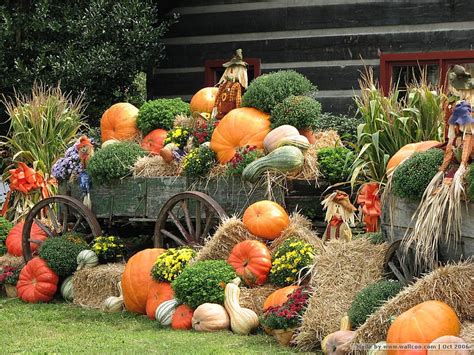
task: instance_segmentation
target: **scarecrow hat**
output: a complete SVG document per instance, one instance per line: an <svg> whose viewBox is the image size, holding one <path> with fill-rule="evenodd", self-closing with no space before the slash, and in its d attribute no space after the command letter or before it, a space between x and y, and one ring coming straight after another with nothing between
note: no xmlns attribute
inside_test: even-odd
<svg viewBox="0 0 474 355"><path fill-rule="evenodd" d="M242 49L237 49L235 52L235 54L231 60L223 64L223 68L227 68L234 65L239 65L247 67L248 65L248 63L244 62L243 59Z"/></svg>
<svg viewBox="0 0 474 355"><path fill-rule="evenodd" d="M465 126L465 125L474 123L474 120L472 116L472 112L471 105L467 102L463 100L456 105L448 122L448 124L452 125L456 125Z"/></svg>

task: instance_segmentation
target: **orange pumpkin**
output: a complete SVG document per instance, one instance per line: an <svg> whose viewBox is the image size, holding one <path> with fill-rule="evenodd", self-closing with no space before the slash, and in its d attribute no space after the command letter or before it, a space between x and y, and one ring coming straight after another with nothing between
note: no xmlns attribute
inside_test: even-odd
<svg viewBox="0 0 474 355"><path fill-rule="evenodd" d="M427 353L429 355L470 355L471 351L467 347L469 344L463 339L459 337L453 336L443 336L434 340L430 345L434 346L433 351L431 346Z"/></svg>
<svg viewBox="0 0 474 355"><path fill-rule="evenodd" d="M126 140L132 140L139 134L136 122L139 110L134 105L127 103L118 103L113 105L103 113L100 123L102 143L112 139L116 139L121 141Z"/></svg>
<svg viewBox="0 0 474 355"><path fill-rule="evenodd" d="M151 270L155 262L157 257L165 251L165 249L155 248L150 249L146 249L137 253L128 260L122 278L122 288L125 307L128 311L136 313L145 314L146 312L146 304L149 291L154 282L151 276Z"/></svg>
<svg viewBox="0 0 474 355"><path fill-rule="evenodd" d="M172 329L176 329L187 330L192 329L192 324L193 310L189 307L186 305L181 305L176 308L174 315L173 313L173 315L171 325Z"/></svg>
<svg viewBox="0 0 474 355"><path fill-rule="evenodd" d="M267 297L264 303L263 307L263 311L265 311L269 308L283 305L288 299L289 296L300 287L298 286L288 286L283 288L282 288L275 291Z"/></svg>
<svg viewBox="0 0 474 355"><path fill-rule="evenodd" d="M300 129L299 132L301 135L307 138L310 144L315 144L316 142L316 138L313 131L310 129Z"/></svg>
<svg viewBox="0 0 474 355"><path fill-rule="evenodd" d="M235 245L227 261L235 270L238 276L242 278L246 285L251 287L264 284L268 276L268 274L272 266L272 258L269 250L263 243L255 240L246 240Z"/></svg>
<svg viewBox="0 0 474 355"><path fill-rule="evenodd" d="M269 240L273 240L281 235L282 231L289 226L289 217L285 210L278 204L272 201L267 200L263 200L250 205L245 211L243 217L243 223L250 232L256 236Z"/></svg>
<svg viewBox="0 0 474 355"><path fill-rule="evenodd" d="M406 343L411 343L428 344L441 336L448 335L458 336L460 331L460 322L454 310L448 305L439 301L426 301L411 308L397 317L390 327L387 334L387 344ZM397 350L389 350L389 354L394 354L398 355L404 353Z"/></svg>
<svg viewBox="0 0 474 355"><path fill-rule="evenodd" d="M254 108L243 107L232 110L222 118L212 135L210 144L211 148L217 155L219 162L223 164L231 160L234 156L238 148L248 145L255 146L259 149L263 149L263 140L270 130L270 123L269 119L270 115Z"/></svg>
<svg viewBox="0 0 474 355"><path fill-rule="evenodd" d="M165 301L170 300L174 298L174 292L172 288L170 283L166 282L153 282L149 290L146 303L146 313L149 318L153 320L155 319L155 313L158 306Z"/></svg>
<svg viewBox="0 0 474 355"><path fill-rule="evenodd" d="M391 157L387 164L386 170L387 174L392 173L395 169L397 167L403 162L410 157L416 152L422 152L434 147L441 143L437 141L423 141L421 142L408 144L404 146L396 153Z"/></svg>
<svg viewBox="0 0 474 355"><path fill-rule="evenodd" d="M59 278L47 265L46 261L38 257L35 257L28 262L25 267L21 270L18 281L16 286L19 298L26 302L32 303L43 302L48 302L53 299L54 295L56 292Z"/></svg>
<svg viewBox="0 0 474 355"><path fill-rule="evenodd" d="M22 256L23 249L22 248L22 235L23 231L24 221L21 221L14 226L10 231L5 242L7 249L8 253L14 256ZM47 238L47 234L35 223L33 223L30 233L30 239L33 240L43 241ZM30 242L30 247L32 254L36 251L40 244L36 243Z"/></svg>
<svg viewBox="0 0 474 355"><path fill-rule="evenodd" d="M190 105L190 109L192 113L196 112L201 113L211 113L213 109L218 89L217 87L207 87L200 90L191 98Z"/></svg>
<svg viewBox="0 0 474 355"><path fill-rule="evenodd" d="M160 154L160 152L164 145L164 139L165 141L167 135L167 131L162 129L155 129L143 138L141 145L142 148L149 152L153 154Z"/></svg>

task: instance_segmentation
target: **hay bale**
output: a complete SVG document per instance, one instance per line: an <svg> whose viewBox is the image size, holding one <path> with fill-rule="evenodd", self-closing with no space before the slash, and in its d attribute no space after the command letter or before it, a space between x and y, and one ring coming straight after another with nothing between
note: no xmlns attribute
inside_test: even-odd
<svg viewBox="0 0 474 355"><path fill-rule="evenodd" d="M82 269L76 272L73 277L73 282L74 298L73 303L87 308L95 308L100 309L105 299L111 296L120 296L120 292L117 285L120 280L125 268L125 264L119 263L109 264L101 265L91 268Z"/></svg>
<svg viewBox="0 0 474 355"><path fill-rule="evenodd" d="M20 257L14 256L8 253L4 254L5 255L0 256L0 269L3 269L3 267L8 266L17 267L25 263L23 257Z"/></svg>
<svg viewBox="0 0 474 355"><path fill-rule="evenodd" d="M327 130L329 131L323 131L314 133L315 140L316 140L314 144L315 150L318 150L322 148L329 147L333 147L342 146L342 142L340 137L338 133L336 131L332 130Z"/></svg>
<svg viewBox="0 0 474 355"><path fill-rule="evenodd" d="M240 305L245 308L248 308L254 311L259 316L263 314L263 305L268 296L278 289L278 287L271 285L262 285L264 286L254 288L250 288L242 287L240 297Z"/></svg>
<svg viewBox="0 0 474 355"><path fill-rule="evenodd" d="M134 165L133 170L133 177L148 177L171 176L179 176L181 172L181 168L180 164L175 161L173 161L170 163L165 162L161 156L157 155L147 156L138 159Z"/></svg>
<svg viewBox="0 0 474 355"><path fill-rule="evenodd" d="M227 259L235 245L245 240L252 239L257 239L246 228L241 220L234 216L233 217L222 220L214 235L210 237L205 241L204 246L199 252L193 262L205 260L210 260Z"/></svg>
<svg viewBox="0 0 474 355"><path fill-rule="evenodd" d="M397 316L414 306L425 301L432 300L438 300L444 302L453 307L461 321L474 318L473 296L474 292L474 262L468 261L462 263L450 265L436 269L429 274L419 279L413 284L402 291L395 297L389 300L373 314L368 319L357 331L356 337L354 338L353 343L364 343L375 342L385 339L389 326L389 321L390 317Z"/></svg>
<svg viewBox="0 0 474 355"><path fill-rule="evenodd" d="M312 225L311 221L302 215L298 212L293 212L290 217L290 223L288 227L282 232L281 236L275 239L271 244L269 248L272 254L273 255L281 244L288 238L295 238L306 242L312 245L315 249L320 251L325 249L322 240L318 236L316 232L312 230Z"/></svg>
<svg viewBox="0 0 474 355"><path fill-rule="evenodd" d="M321 174L318 168L317 155L317 151L320 147L319 148L313 143L304 153L304 162L302 170L293 178L311 181L317 181Z"/></svg>
<svg viewBox="0 0 474 355"><path fill-rule="evenodd" d="M365 239L360 239L348 242L330 241L325 248L325 252L316 255L310 282L313 292L303 319L302 325L294 339L298 347L303 350L312 350L319 346L325 336L335 331L339 330L341 318L347 313L353 300L358 292L368 285L381 279L383 274L383 260L387 248L387 244L375 245Z"/></svg>
<svg viewBox="0 0 474 355"><path fill-rule="evenodd" d="M465 340L468 344L474 344L474 322L470 321L466 321L462 323L460 337Z"/></svg>

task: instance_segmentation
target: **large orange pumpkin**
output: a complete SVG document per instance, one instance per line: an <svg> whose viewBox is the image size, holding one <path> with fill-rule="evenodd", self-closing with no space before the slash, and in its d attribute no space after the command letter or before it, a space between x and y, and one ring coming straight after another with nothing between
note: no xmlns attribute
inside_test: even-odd
<svg viewBox="0 0 474 355"><path fill-rule="evenodd" d="M246 240L235 245L231 252L227 261L235 270L237 275L241 277L247 286L255 286L264 284L268 276L268 274L272 266L272 258L270 252L266 246L266 245L261 242L254 240Z"/></svg>
<svg viewBox="0 0 474 355"><path fill-rule="evenodd" d="M10 231L5 242L7 249L9 254L16 256L22 256L22 235L23 231L24 221L21 221L14 226ZM47 237L47 234L35 223L33 223L30 233L30 240L44 241ZM30 242L30 247L32 254L36 251L40 244L36 243Z"/></svg>
<svg viewBox="0 0 474 355"><path fill-rule="evenodd" d="M176 309L173 315L171 325L172 329L176 329L187 330L192 329L192 324L193 310L189 307L186 305L181 305L176 308Z"/></svg>
<svg viewBox="0 0 474 355"><path fill-rule="evenodd" d="M458 336L460 331L460 322L454 310L448 305L439 301L426 301L411 308L397 317L390 327L387 334L387 344L404 343L411 343L428 344L440 337L446 335ZM389 350L389 354L394 354L399 355L404 353L399 350Z"/></svg>
<svg viewBox="0 0 474 355"><path fill-rule="evenodd" d="M263 307L263 311L265 311L269 308L283 305L288 299L291 294L299 288L299 286L286 286L288 287L281 288L275 291L267 297L264 303Z"/></svg>
<svg viewBox="0 0 474 355"><path fill-rule="evenodd" d="M151 249L146 249L137 253L128 260L122 278L122 288L125 307L128 311L136 313L145 314L146 310L147 297L150 289L154 282L151 276L151 270L155 262L157 257L165 251L165 249L157 248L153 248Z"/></svg>
<svg viewBox="0 0 474 355"><path fill-rule="evenodd" d="M437 141L423 141L421 142L408 144L404 146L392 156L388 162L386 169L387 174L392 173L395 169L399 165L414 154L416 152L422 152L434 147L441 143Z"/></svg>
<svg viewBox="0 0 474 355"><path fill-rule="evenodd" d="M218 89L217 87L207 87L200 90L191 98L190 105L190 109L192 113L196 112L203 113L211 113L213 109Z"/></svg>
<svg viewBox="0 0 474 355"><path fill-rule="evenodd" d="M289 226L289 217L285 210L278 204L272 201L266 200L262 200L250 205L245 211L243 217L243 223L250 232L256 236L269 240L273 240L281 235L282 231Z"/></svg>
<svg viewBox="0 0 474 355"><path fill-rule="evenodd" d="M153 282L149 290L147 298L146 307L146 313L149 318L153 320L155 319L155 313L158 306L165 301L170 300L174 298L174 292L172 288L170 283L166 282Z"/></svg>
<svg viewBox="0 0 474 355"><path fill-rule="evenodd" d="M54 295L56 292L59 278L47 265L45 261L39 257L35 257L28 262L25 267L21 270L18 281L16 286L19 298L26 302L32 303L43 302L48 302L53 299Z"/></svg>
<svg viewBox="0 0 474 355"><path fill-rule="evenodd" d="M223 164L231 160L239 147L243 147L247 145L254 146L262 150L263 146L263 140L270 130L270 123L268 114L253 108L243 107L232 110L222 118L212 135L210 145L212 150L216 152L219 162Z"/></svg>
<svg viewBox="0 0 474 355"><path fill-rule="evenodd" d="M116 139L121 141L126 140L132 140L139 134L136 122L139 110L134 105L127 103L118 103L113 105L103 113L100 123L102 143L112 139Z"/></svg>
<svg viewBox="0 0 474 355"><path fill-rule="evenodd" d="M164 145L164 139L165 141L167 135L167 131L162 129L156 129L152 131L149 134L144 137L141 143L141 147L147 151L153 154L159 154Z"/></svg>

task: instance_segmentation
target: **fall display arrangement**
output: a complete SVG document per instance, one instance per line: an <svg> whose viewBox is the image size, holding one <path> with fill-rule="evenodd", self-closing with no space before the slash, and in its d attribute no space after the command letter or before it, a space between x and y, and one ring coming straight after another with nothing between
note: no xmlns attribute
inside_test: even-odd
<svg viewBox="0 0 474 355"><path fill-rule="evenodd" d="M462 201L470 198L474 174L470 166L472 117L468 100L455 104L423 82L413 84L406 99L399 101L398 91L384 97L369 72L361 81L362 96L355 98L362 119L356 132L323 113L319 102L314 98L315 86L302 75L291 70L265 74L249 83L241 50L224 67L224 74L216 87L199 90L189 104L178 98L151 100L139 108L127 103L116 103L102 114L100 132L82 127L82 103L56 89L34 88L32 98L23 97L6 104L13 128L4 143L10 149L12 166L6 171L10 189L0 217L0 282L7 296L34 303L57 299L105 312L131 312L145 315L160 327L201 332L231 331L241 336L263 331L281 344L307 351L320 350L328 354L470 354L473 338L474 265L468 237L461 229L464 223ZM155 224L154 247L131 253L127 237L105 233L102 217L115 215L103 209L111 192L128 197L125 187L137 195L147 191L144 204L131 201L121 207L128 217L145 221L150 214ZM332 186L314 206L325 210L323 231L319 237L308 210L290 211L274 192L286 188L289 181L303 181L312 186L323 182ZM246 198L224 208L202 192L217 181L235 188ZM412 211L414 225L401 231L399 204L410 199L420 205ZM444 241L455 249L462 239L464 244L454 257L445 253ZM447 226L436 223L434 211L448 219ZM25 137L25 131L43 131L43 136ZM38 115L51 121L38 128ZM444 126L448 140L443 146ZM460 98L468 99L458 87ZM163 183L171 178L175 185ZM444 125L445 109L449 120Z"/></svg>

